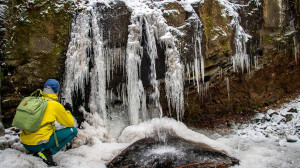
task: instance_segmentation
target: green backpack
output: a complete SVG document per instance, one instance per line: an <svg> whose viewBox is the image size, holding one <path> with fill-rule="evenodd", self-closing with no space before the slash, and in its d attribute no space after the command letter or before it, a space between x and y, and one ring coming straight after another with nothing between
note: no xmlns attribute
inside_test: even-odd
<svg viewBox="0 0 300 168"><path fill-rule="evenodd" d="M41 97L42 93L43 92L39 89L34 92L28 97L25 97L21 102L18 107L17 107L15 116L13 120L12 126L16 127L29 132L35 132L37 131L42 127L41 124L48 102L48 100Z"/></svg>
<svg viewBox="0 0 300 168"><path fill-rule="evenodd" d="M15 116L13 120L12 126L16 127L23 130L30 132L35 132L39 130L41 128L49 124L51 124L54 132L54 133L55 140L57 148L59 146L55 131L54 123L48 123L41 125L42 120L47 106L50 99L45 99L41 97L42 93L41 89L37 89L36 91L32 93L29 97L25 97L21 102L18 107L17 107Z"/></svg>

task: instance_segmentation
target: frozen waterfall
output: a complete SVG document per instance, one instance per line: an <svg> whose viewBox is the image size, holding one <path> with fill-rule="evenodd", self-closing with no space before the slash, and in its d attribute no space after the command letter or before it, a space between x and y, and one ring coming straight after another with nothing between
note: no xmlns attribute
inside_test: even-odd
<svg viewBox="0 0 300 168"><path fill-rule="evenodd" d="M166 94L169 104L169 109L176 111L178 121L183 117L183 71L179 53L175 44L175 38L168 30L168 25L166 24L161 12L141 13L132 14L131 23L128 28L129 32L126 49L104 47L104 42L110 39L103 39L103 32L100 19L98 18L99 12L95 6L83 12L79 12L72 25L71 40L67 54L66 65L66 70L62 96L66 98L67 102L72 102L74 96L80 94L81 98L88 101L88 106L81 104L82 108L87 107L84 111L89 111L92 113L98 113L105 123L107 121L110 105L114 96L121 100L123 105L127 106L127 111L130 123L134 125L154 117L162 117L163 115L160 103L160 82L157 78L156 69L156 60L158 57L156 45L165 47L166 62L167 70L165 80ZM149 57L150 63L150 70L149 79L152 92L146 92L141 79L141 59L144 57ZM110 81L114 78L113 73L116 69L122 69L124 75L126 75L126 83L120 84L115 89L117 95L111 91L114 88L108 88ZM144 46L147 54L143 55ZM145 38L144 44L142 44L143 35Z"/></svg>
<svg viewBox="0 0 300 168"><path fill-rule="evenodd" d="M110 46L106 45L111 39L104 39L104 33L103 26L101 22L99 8L95 4L90 8L85 9L78 13L72 25L71 37L71 41L67 52L65 76L62 95L68 102L72 102L75 96L79 96L87 103L79 105L87 111L98 114L105 124L110 116L112 105L116 99L126 108L121 110L127 113L129 122L134 125L155 117L162 117L164 112L160 103L162 89L160 86L164 81L166 99L170 117L175 111L177 120L182 120L184 113L184 69L190 80L192 79L194 84L197 88L198 93L202 96L208 95L209 81L205 81L205 56L202 51L202 46L203 26L201 20L191 5L186 3L186 8L190 9L192 13L189 20L194 26L196 30L193 36L193 47L194 59L184 67L182 63L181 56L180 45L177 38L174 34L175 29L167 24L159 5L150 5L146 3L140 3L136 1L126 2L127 7L132 9L130 21L128 28L127 46ZM249 37L239 23L239 17L236 11L238 6L225 0L218 0L219 4L224 6L223 15L228 15L233 17L230 26L235 32L234 39L235 51L232 57L233 70L250 71L250 60L246 50L246 43ZM157 47L162 48L165 58L164 63L166 67L166 71L163 79L157 79L157 67L158 51ZM142 64L142 59L146 57L150 64L146 68L149 72L145 78L149 80L149 86L144 86L146 82L142 80ZM114 78L114 71L120 71L125 76L124 81L113 87L111 83ZM105 2L106 7L111 8ZM142 8L145 10L133 10ZM181 31L178 28L177 33Z"/></svg>

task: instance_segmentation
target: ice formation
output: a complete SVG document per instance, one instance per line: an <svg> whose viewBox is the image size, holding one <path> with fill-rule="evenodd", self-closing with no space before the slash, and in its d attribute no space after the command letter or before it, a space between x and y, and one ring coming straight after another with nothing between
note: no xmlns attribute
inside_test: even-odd
<svg viewBox="0 0 300 168"><path fill-rule="evenodd" d="M235 53L232 57L233 70L236 72L240 69L243 73L245 68L249 73L250 71L250 59L246 49L246 43L251 36L246 33L241 25L240 26L239 19L239 15L236 10L240 7L240 5L233 3L230 2L226 0L217 0L220 4L224 6L225 8L223 11L223 16L226 17L227 15L232 16L232 19L230 25L233 29L235 32L234 39L235 49Z"/></svg>
<svg viewBox="0 0 300 168"><path fill-rule="evenodd" d="M230 100L230 84L229 77L226 77L226 86L227 88L228 100Z"/></svg>
<svg viewBox="0 0 300 168"><path fill-rule="evenodd" d="M74 92L81 92L81 95L85 95L85 86L89 80L89 63L91 55L91 47L92 43L90 35L90 19L88 14L83 12L84 13L79 13L72 24L71 39L69 44L65 63L66 67L65 72L65 78L64 83L62 90L62 94L66 99L67 102L71 102Z"/></svg>
<svg viewBox="0 0 300 168"><path fill-rule="evenodd" d="M92 15L92 41L93 39L92 44L94 54L93 55L93 67L90 73L91 79L90 78L91 85L91 89L89 106L92 113L96 113L97 112L101 114L102 119L106 122L107 115L106 112L106 79L106 67L105 60L103 50L103 39L102 34L103 34L99 28L97 20L97 10L93 10L91 11Z"/></svg>
<svg viewBox="0 0 300 168"><path fill-rule="evenodd" d="M139 122L147 120L151 116L162 117L162 111L160 103L159 81L157 80L155 60L158 56L156 46L159 43L166 48L166 57L167 71L165 80L166 82L166 91L170 109L176 110L178 121L183 117L183 94L182 67L179 54L174 41L174 37L168 30L168 26L159 10L149 8L147 5L143 4L147 10L146 11L134 11L131 18L131 24L128 29L129 31L127 49L117 48L104 48L104 40L102 36L101 24L97 17L98 14L95 8L90 7L84 12L80 12L73 24L71 40L66 61L66 72L62 95L70 103L75 93L80 93L83 99L86 98L85 91L86 85L90 85L90 91L88 107L92 113L98 113L105 122L107 121L107 103L114 95L111 90L107 90L107 86L113 78L113 70L121 68L127 77L127 81L126 85L120 84L118 88L118 99L122 99L124 104L128 106L128 114L131 124L138 124ZM146 50L151 61L150 70L150 83L153 90L150 94L145 92L141 79L141 60L143 56L142 35L144 32L146 39ZM147 96L149 96L149 100L153 105L152 109L147 108L146 103ZM134 3L130 5L138 5ZM131 2L128 2L129 7Z"/></svg>
<svg viewBox="0 0 300 168"><path fill-rule="evenodd" d="M145 95L144 90L141 79L139 78L140 74L139 75L140 71L139 71L141 63L141 59L140 55L142 52L142 47L140 44L141 39L142 35L142 27L141 23L140 18L134 18L136 19L131 19L131 25L129 25L129 32L127 48L126 70L127 72L127 83L128 105L128 111L131 124L138 124L139 122L139 115L141 108L144 103L142 101L146 100L144 99Z"/></svg>
<svg viewBox="0 0 300 168"><path fill-rule="evenodd" d="M103 46L109 39L103 39L103 32L96 8L92 4L83 12L79 12L72 26L71 40L67 54L65 79L63 89L63 95L70 103L75 93L81 95L84 100L88 98L89 102L88 107L90 112L99 114L105 123L107 120L110 104L116 96L127 107L127 111L130 123L135 125L142 121L148 120L153 117L162 117L162 109L159 101L160 97L160 82L157 78L156 72L157 44L164 48L166 59L165 88L170 114L175 111L177 120L181 120L184 115L184 107L183 84L184 68L189 79L192 80L201 96L208 95L209 83L204 80L205 75L204 56L201 50L201 46L203 30L201 20L191 5L192 2L182 2L183 7L187 10L193 13L189 19L194 25L196 29L193 39L194 57L194 61L183 66L178 48L180 44L170 30L177 32L179 35L183 35L180 30L167 25L160 7L160 2L156 2L156 5L150 5L144 2L130 1L125 1L126 5L132 10L131 23L128 28L129 34L126 48L108 47ZM247 35L239 23L239 17L236 10L239 6L226 0L218 0L219 3L224 6L223 15L228 15L233 17L230 25L235 32L235 53L232 59L233 67L234 71L243 70L245 69L250 70L250 60L246 50L246 42L250 36ZM150 78L151 93L145 91L141 77L141 59L146 56L149 57L150 63ZM114 77L113 74L116 69L121 69L126 76L127 82L120 84L114 91L107 86ZM90 95L85 95L86 85L89 85ZM147 54L143 55L146 49ZM144 45L142 41L144 35ZM104 3L109 7L108 3ZM202 3L205 1L198 1Z"/></svg>

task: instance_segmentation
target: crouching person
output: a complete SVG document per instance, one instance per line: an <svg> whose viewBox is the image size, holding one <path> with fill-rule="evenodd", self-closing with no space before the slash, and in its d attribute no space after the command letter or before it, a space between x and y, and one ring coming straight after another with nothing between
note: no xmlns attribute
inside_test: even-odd
<svg viewBox="0 0 300 168"><path fill-rule="evenodd" d="M57 103L58 97L58 93L60 89L60 86L58 81L54 79L48 79L44 85L44 88L42 94L43 98L48 99L48 104L45 111L41 124L42 127L36 132L29 132L22 130L20 137L22 143L27 150L31 152L36 156L40 157L47 165L52 166L57 166L53 159L52 155L56 154L60 150L77 135L77 130L74 126L74 119L71 113L71 105L67 103L65 107L58 102ZM55 131L54 126L55 121L67 127L63 129Z"/></svg>

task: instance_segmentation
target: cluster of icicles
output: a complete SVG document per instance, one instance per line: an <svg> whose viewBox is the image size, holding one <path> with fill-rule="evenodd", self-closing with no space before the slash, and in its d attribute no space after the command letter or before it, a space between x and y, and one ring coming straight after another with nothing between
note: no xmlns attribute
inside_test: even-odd
<svg viewBox="0 0 300 168"><path fill-rule="evenodd" d="M108 112L107 105L110 98L117 97L126 105L129 118L131 124L137 124L142 121L148 120L150 116L158 117L162 117L162 108L159 101L160 95L160 81L157 81L155 59L158 57L157 52L157 44L161 45L164 49L166 58L165 62L167 68L164 81L167 100L170 111L175 111L177 115L177 120L181 120L184 114L184 89L183 82L184 75L192 81L197 88L198 92L206 93L209 83L204 83L204 58L201 51L202 28L202 24L200 19L194 11L193 21L197 28L193 38L194 44L194 63L190 63L184 66L180 58L180 53L176 45L176 38L171 34L161 11L157 10L153 13L141 14L132 14L131 19L131 23L128 28L129 33L126 49L118 48L108 48L104 47L102 25L98 18L98 11L94 8L84 12L80 12L72 24L71 39L68 49L66 63L66 70L63 91L63 95L70 103L75 93L81 93L82 96L88 96L89 102L88 106L91 113L98 113L106 123ZM249 68L249 59L246 53L245 43L248 37L238 22L238 18L234 16L234 21L232 25L236 31L235 41L236 49L236 53L232 58L234 69L241 67L240 69ZM146 103L146 94L140 77L141 63L143 55L142 37L143 27L145 32L147 53L151 62L150 69L150 84L152 88L152 93L148 95L152 105L150 110ZM117 89L118 95L112 96L113 92L106 86L114 77L112 72L117 68L122 69L126 79L127 83L121 83ZM85 91L88 84L90 84L90 95L85 95Z"/></svg>

